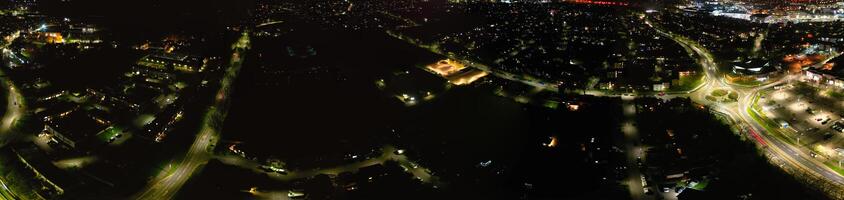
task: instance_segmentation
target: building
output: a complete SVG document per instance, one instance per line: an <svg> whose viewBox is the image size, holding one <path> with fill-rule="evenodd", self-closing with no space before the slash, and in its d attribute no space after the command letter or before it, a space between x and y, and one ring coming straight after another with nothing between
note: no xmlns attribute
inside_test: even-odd
<svg viewBox="0 0 844 200"><path fill-rule="evenodd" d="M59 132L54 129L53 129L51 125L45 125L43 132L47 133L51 135L53 139L62 144L64 144L72 148L76 148L76 141L68 137L67 137L60 132Z"/></svg>
<svg viewBox="0 0 844 200"><path fill-rule="evenodd" d="M731 73L735 75L750 76L754 76L765 75L769 73L773 72L777 70L776 64L772 64L771 62L760 59L749 59L751 60L744 61L732 62Z"/></svg>
<svg viewBox="0 0 844 200"><path fill-rule="evenodd" d="M81 27L72 27L66 31L67 35L67 40L69 43L90 44L98 44L103 42L102 37L100 33L96 28L88 26L83 26Z"/></svg>
<svg viewBox="0 0 844 200"><path fill-rule="evenodd" d="M50 134L59 142L73 148L78 148L91 141L94 135L105 129L109 125L101 121L98 121L89 115L87 111L77 110L73 110L50 118L51 119L45 121L45 126L44 131Z"/></svg>
<svg viewBox="0 0 844 200"><path fill-rule="evenodd" d="M750 16L750 20L753 22L758 23L766 23L772 21L773 21L773 16L772 16L769 14L753 14Z"/></svg>
<svg viewBox="0 0 844 200"><path fill-rule="evenodd" d="M174 53L165 53L161 52L159 53L155 53L148 55L140 60L137 64L143 66L161 70L175 70L183 72L195 72L200 71L203 64L203 60L197 57L193 56Z"/></svg>
<svg viewBox="0 0 844 200"><path fill-rule="evenodd" d="M842 78L841 74L836 72L840 72L840 70L837 71L818 69L811 68L804 71L803 76L804 74L804 79L819 84L827 85L836 87L844 89L844 78Z"/></svg>
<svg viewBox="0 0 844 200"><path fill-rule="evenodd" d="M781 64L761 59L751 59L744 61L737 61L732 63L728 76L730 80L753 80L762 82L767 80L773 74L781 69Z"/></svg>
<svg viewBox="0 0 844 200"><path fill-rule="evenodd" d="M670 83L658 83L653 85L653 90L656 91L665 91L670 87Z"/></svg>

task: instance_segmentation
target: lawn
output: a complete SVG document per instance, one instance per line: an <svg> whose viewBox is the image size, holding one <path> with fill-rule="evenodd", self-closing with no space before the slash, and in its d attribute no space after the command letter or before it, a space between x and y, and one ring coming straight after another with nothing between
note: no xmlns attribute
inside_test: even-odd
<svg viewBox="0 0 844 200"><path fill-rule="evenodd" d="M781 138L786 142L792 145L796 142L792 139L788 137L783 133L779 131L779 124L758 113L759 110L762 110L758 104L758 96L753 101L752 106L747 109L747 111L750 115L753 120L762 125L765 130L772 135L776 137Z"/></svg>
<svg viewBox="0 0 844 200"><path fill-rule="evenodd" d="M738 85L745 86L756 86L762 84L763 82L758 81L754 79L741 79L733 81L733 83Z"/></svg>
<svg viewBox="0 0 844 200"><path fill-rule="evenodd" d="M844 169L843 169L836 164L837 163L831 162L824 162L825 165L836 172L840 174L844 175Z"/></svg>
<svg viewBox="0 0 844 200"><path fill-rule="evenodd" d="M728 99L732 100L733 101L737 101L738 99L738 94L736 92L732 92L728 95Z"/></svg>
<svg viewBox="0 0 844 200"><path fill-rule="evenodd" d="M689 188L701 191L705 190L705 189L708 185L710 181L708 180L710 179L704 179L704 180Z"/></svg>
<svg viewBox="0 0 844 200"><path fill-rule="evenodd" d="M831 90L826 93L829 96L838 100L844 100L844 92L833 90Z"/></svg>
<svg viewBox="0 0 844 200"><path fill-rule="evenodd" d="M675 84L670 87L670 90L673 91L677 92L688 91L692 90L696 88L704 82L704 76L699 73L694 74L696 75L684 76L680 77L679 80L676 80Z"/></svg>
<svg viewBox="0 0 844 200"><path fill-rule="evenodd" d="M116 126L110 126L98 134L96 135L97 139L105 143L108 143L110 139L118 134L123 132L124 131L120 128Z"/></svg>
<svg viewBox="0 0 844 200"><path fill-rule="evenodd" d="M546 101L544 105L545 105L545 107L552 109L557 109L559 104L559 102L553 101Z"/></svg>
<svg viewBox="0 0 844 200"><path fill-rule="evenodd" d="M726 90L720 89L716 89L718 90L714 90L712 93L713 96L720 97L727 95L729 92Z"/></svg>

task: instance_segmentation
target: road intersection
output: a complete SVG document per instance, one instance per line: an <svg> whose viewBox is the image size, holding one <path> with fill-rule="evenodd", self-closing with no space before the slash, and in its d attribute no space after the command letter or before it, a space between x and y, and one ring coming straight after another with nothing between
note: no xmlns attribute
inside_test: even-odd
<svg viewBox="0 0 844 200"><path fill-rule="evenodd" d="M838 173L816 160L800 149L772 135L771 130L766 129L761 123L752 117L750 108L761 91L797 78L798 75L787 75L780 80L755 87L750 87L728 84L723 75L719 74L713 55L701 45L684 37L667 32L647 21L646 23L662 34L670 38L688 50L694 53L706 73L707 78L702 87L688 95L693 101L710 106L712 110L728 116L733 122L737 122L740 127L744 127L749 136L755 140L760 148L768 154L783 161L788 166L811 174L818 175L823 178L834 183L835 190L840 190L844 184L844 176ZM705 96L717 89L727 89L735 91L739 97L738 103L719 103L706 100Z"/></svg>
<svg viewBox="0 0 844 200"><path fill-rule="evenodd" d="M787 75L779 80L756 86L741 86L728 83L725 76L718 72L718 66L712 53L701 45L683 36L675 34L663 29L652 22L644 15L639 15L645 24L653 29L658 33L671 39L684 48L697 62L702 68L705 74L704 81L700 86L685 92L675 92L656 97L662 99L668 99L680 97L687 97L697 103L709 106L712 111L727 117L749 135L758 145L764 151L773 159L782 160L784 164L791 168L800 170L806 174L817 175L816 180L830 181L834 187L830 191L844 191L844 177L813 158L799 148L787 143L776 137L756 120L750 115L750 108L761 91L795 78L795 75ZM494 76L508 80L522 83L549 91L559 92L558 86L548 81L541 80L524 75L519 75L502 71L474 61L458 58L445 53L431 45L424 45L393 32L387 32L392 36L404 40L421 48L427 49L434 53L461 61L466 65L486 72ZM713 102L705 98L716 90L724 90L733 91L738 95L737 102ZM595 90L585 90L582 94L594 96L622 97L631 95L616 94Z"/></svg>
<svg viewBox="0 0 844 200"><path fill-rule="evenodd" d="M715 59L711 52L698 43L687 38L664 30L644 18L646 24L661 34L670 38L685 49L698 61L705 74L705 81L701 86L687 93L669 94L660 98L690 97L694 102L709 106L712 110L728 117L746 132L766 154L792 169L796 169L833 183L837 190L844 190L844 177L811 156L805 151L774 136L772 132L753 117L751 108L760 92L779 84L797 78L793 75L785 76L780 80L754 87L740 86L729 84L719 72ZM138 199L172 199L189 178L211 158L210 150L220 134L219 128L208 123L203 126L186 155L173 166L151 181L149 186L134 198ZM6 113L0 119L0 145L6 144L15 122L26 112L22 96L11 81L0 70L0 81L9 94ZM225 110L218 109L228 109L228 96L234 79L242 64L241 56L245 45L236 47L232 62L226 74L216 100L207 115L217 118L225 117ZM467 65L505 79L518 82L551 91L558 91L557 86L550 82L497 70L482 64L464 60ZM704 98L713 91L719 89L735 91L739 98L737 102L725 103L713 102ZM14 195L0 178L0 200L9 198ZM622 96L598 91L586 91L585 94L599 96ZM238 42L248 44L248 34L244 34L244 39Z"/></svg>

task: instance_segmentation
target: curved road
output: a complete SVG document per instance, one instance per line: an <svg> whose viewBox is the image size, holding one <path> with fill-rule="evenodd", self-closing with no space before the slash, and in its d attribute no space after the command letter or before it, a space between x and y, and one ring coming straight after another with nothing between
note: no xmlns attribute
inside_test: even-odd
<svg viewBox="0 0 844 200"><path fill-rule="evenodd" d="M701 86L686 93L670 94L657 98L668 99L678 97L688 97L698 103L709 106L714 110L724 114L744 127L749 127L749 133L764 149L768 153L782 159L791 167L813 174L818 175L833 182L838 190L844 190L844 177L818 161L813 159L804 152L793 146L770 135L766 129L750 117L747 109L752 104L752 100L760 91L793 78L787 77L775 82L755 87L739 86L730 84L726 81L724 76L720 75L713 55L705 48L696 42L682 36L666 31L654 24L646 17L641 15L647 25L659 33L673 40L684 48L692 57L696 58L705 73L705 81ZM468 66L484 71L501 78L552 91L558 91L557 86L549 82L494 69L483 64L462 59L458 59ZM716 89L725 89L735 91L739 96L739 101L735 103L714 103L704 98ZM430 46L421 45L403 36L392 33L390 35L440 55L453 58ZM612 96L616 97L622 95L610 94L600 91L590 91L583 92L588 95L599 96Z"/></svg>
<svg viewBox="0 0 844 200"><path fill-rule="evenodd" d="M2 86L6 89L7 95L7 108L1 120L0 118L0 147L4 146L14 139L12 128L16 121L21 118L22 115L25 111L24 99L23 97L10 79L6 75L3 70L0 70L0 82L2 82ZM19 199L7 185L1 176L0 179L0 199ZM20 35L18 34L13 34L9 40L4 44L0 48L2 50L4 58L10 52L5 48Z"/></svg>
<svg viewBox="0 0 844 200"><path fill-rule="evenodd" d="M230 64L226 71L213 104L205 115L203 121L201 128L194 142L184 157L178 162L172 163L156 177L138 194L132 199L149 199L153 200L168 199L173 199L182 186L188 181L193 174L204 166L212 156L213 147L218 140L222 126L219 126L226 116L228 109L229 99L233 86L242 66L242 58L249 46L249 32L244 32L242 37L232 47L234 51Z"/></svg>
<svg viewBox="0 0 844 200"><path fill-rule="evenodd" d="M789 166L824 178L832 182L841 189L844 184L844 177L808 155L796 147L770 135L766 129L751 117L748 109L759 92L794 77L787 77L782 80L755 88L730 85L719 74L712 54L699 44L684 37L663 30L646 19L646 24L653 28L659 33L669 37L697 57L699 64L703 67L706 74L706 82L699 88L689 94L672 96L688 96L694 101L702 104L709 105L715 110L725 114L737 122L747 127L751 134L758 136L757 141L767 153L781 159ZM210 150L219 134L218 128L206 123L201 129L190 149L182 160L161 173L140 193L134 198L139 199L172 199L178 191L187 181L195 171L199 170L210 158ZM8 98L7 111L0 121L0 145L7 143L10 137L12 127L25 111L22 96L12 83L0 69L0 80L9 91ZM241 66L241 59L236 55L231 62L216 100L206 117L211 118L218 118L224 116L229 92L231 88L232 81L237 75ZM530 80L513 74L500 72L478 63L469 62L468 65L489 72L503 78L550 90L556 91L556 86L539 80ZM712 103L704 98L714 89L729 89L735 91L739 94L739 101L735 103ZM235 55L244 51L250 40L246 32L237 45ZM0 179L0 197L7 198L11 193ZM608 96L602 93L590 92L591 95Z"/></svg>
<svg viewBox="0 0 844 200"><path fill-rule="evenodd" d="M670 38L688 50L690 50L698 57L698 61L705 70L707 76L707 80L701 89L689 94L693 101L703 104L709 105L717 111L725 114L737 122L748 127L751 137L755 137L760 146L768 153L782 159L791 167L802 170L811 174L818 175L833 182L840 190L844 181L844 177L818 161L812 158L800 149L777 138L772 136L766 129L751 117L748 109L753 104L753 100L758 94L761 91L794 78L793 76L788 76L779 81L756 87L748 87L732 85L727 83L723 76L719 75L714 59L713 55L701 45L682 36L666 32L648 22L645 23L652 27L660 33ZM716 89L729 89L737 92L740 100L736 103L712 103L704 98L707 94Z"/></svg>
<svg viewBox="0 0 844 200"><path fill-rule="evenodd" d="M2 86L7 89L8 96L7 97L7 108L0 122L0 146L4 146L8 141L14 137L10 137L12 127L17 120L20 119L25 111L24 99L22 95L11 80L6 75L3 70L0 70L0 82L2 82ZM12 43L11 42L7 42L0 47L4 57L11 55L13 53L6 48ZM20 34L13 34L8 41L14 41Z"/></svg>

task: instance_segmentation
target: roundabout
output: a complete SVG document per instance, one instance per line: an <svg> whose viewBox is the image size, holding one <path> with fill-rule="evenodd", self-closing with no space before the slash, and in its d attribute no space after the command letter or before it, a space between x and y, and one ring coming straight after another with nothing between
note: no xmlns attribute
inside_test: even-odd
<svg viewBox="0 0 844 200"><path fill-rule="evenodd" d="M708 100L708 101L722 103L728 103L737 102L739 96L737 92L733 90L725 88L718 88L720 89L715 89L713 90L704 98Z"/></svg>

